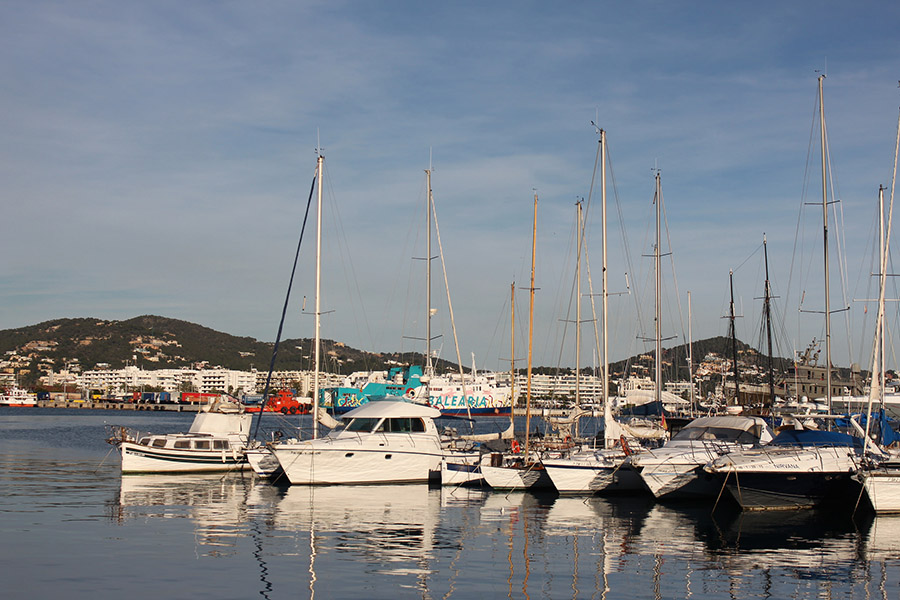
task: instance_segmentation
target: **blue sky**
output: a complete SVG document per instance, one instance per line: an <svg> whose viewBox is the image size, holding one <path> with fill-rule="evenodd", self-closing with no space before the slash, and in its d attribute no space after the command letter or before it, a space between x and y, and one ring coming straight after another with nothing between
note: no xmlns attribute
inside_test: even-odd
<svg viewBox="0 0 900 600"><path fill-rule="evenodd" d="M676 277L667 272L665 334L687 334L687 292L691 291L693 339L727 333L728 270L735 269L739 338L756 344L761 291L759 245L767 234L771 275L782 313L783 355L822 335L822 318L797 312L801 295L808 310L822 309L816 242L821 246L821 211L803 204L818 201L818 141L813 135L817 71L826 71L825 101L847 285L831 284L849 302L850 327L838 315L833 330L835 359L866 363L871 326L858 299L873 295L868 276L877 186L890 183L900 90L900 7L882 2L703 3L699 2L450 2L8 2L0 5L0 103L2 187L0 329L65 317L120 319L155 314L192 321L232 334L273 341L319 145L327 158L323 308L323 335L369 351L420 350L423 322L424 236L424 170L431 160L435 199L462 358L490 369L509 368L509 283L526 288L530 269L532 196L539 194L534 355L536 364L574 364L574 340L561 330L571 303L575 201L589 194L597 140L593 120L608 132L616 196L610 190L609 267L611 292L624 292L626 269L632 295L611 297L612 361L645 349L636 336L651 332L652 261L640 256L652 251L654 168L660 169ZM285 336L311 337L312 318L301 313L302 296L314 297L310 236L305 244ZM455 359L440 266L435 260L433 325L442 357ZM601 234L597 195L586 225L594 292L599 292ZM517 340L525 340L527 291L517 293ZM593 325L584 325L582 364L592 363ZM585 274L583 319L590 318ZM624 231L632 262L621 253Z"/></svg>

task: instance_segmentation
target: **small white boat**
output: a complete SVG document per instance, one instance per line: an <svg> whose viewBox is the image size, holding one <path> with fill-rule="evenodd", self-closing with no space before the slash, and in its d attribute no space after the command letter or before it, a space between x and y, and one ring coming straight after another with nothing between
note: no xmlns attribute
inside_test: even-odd
<svg viewBox="0 0 900 600"><path fill-rule="evenodd" d="M876 514L895 514L900 513L900 456L892 453L886 460L866 466L861 470L860 474L866 494Z"/></svg>
<svg viewBox="0 0 900 600"><path fill-rule="evenodd" d="M482 473L480 463L483 454L479 451L446 450L441 462L441 484L447 486L475 486L484 484L484 477Z"/></svg>
<svg viewBox="0 0 900 600"><path fill-rule="evenodd" d="M21 407L33 407L37 405L37 395L17 386L14 387L7 390L0 396L0 406Z"/></svg>
<svg viewBox="0 0 900 600"><path fill-rule="evenodd" d="M277 479L283 476L283 472L277 459L267 445L257 443L246 449L244 453L250 467L260 477L272 479Z"/></svg>
<svg viewBox="0 0 900 600"><path fill-rule="evenodd" d="M120 428L107 441L119 447L122 459L122 473L186 473L235 471L245 469L248 465L244 452L248 445L252 414L244 412L241 404L225 400L220 400L203 408L195 417L188 433L144 434Z"/></svg>
<svg viewBox="0 0 900 600"><path fill-rule="evenodd" d="M543 464L554 486L561 495L569 495L603 493L634 492L645 490L644 485L638 473L627 459L631 452L618 448L601 448L579 451L563 458L543 460Z"/></svg>
<svg viewBox="0 0 900 600"><path fill-rule="evenodd" d="M439 472L441 460L444 455L440 435L433 420L442 414L436 409L395 398L368 402L342 416L346 426L332 431L323 437L307 440L289 440L271 445L272 450L291 484L319 485L326 484L403 483L426 482Z"/></svg>

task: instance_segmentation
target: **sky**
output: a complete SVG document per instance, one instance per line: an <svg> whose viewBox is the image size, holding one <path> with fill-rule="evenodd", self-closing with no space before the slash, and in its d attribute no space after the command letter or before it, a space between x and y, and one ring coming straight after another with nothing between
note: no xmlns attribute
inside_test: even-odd
<svg viewBox="0 0 900 600"><path fill-rule="evenodd" d="M900 99L900 5L887 2L444 2L131 2L37 2L0 2L0 191L4 213L0 222L0 330L66 317L123 319L152 314L191 321L223 332L275 341L319 151L325 156L320 335L368 351L425 350L425 263L432 265L432 348L455 362L454 323L462 362L493 370L508 369L511 355L524 367L527 352L534 195L538 195L533 340L534 365L575 365L576 296L581 298L581 365L597 364L603 237L599 183L593 184L599 125L608 136L607 237L610 361L652 349L654 299L655 173L660 175L664 208L661 331L666 346L728 333L730 303L729 272L733 272L737 337L758 347L764 275L761 246L765 234L776 315L777 354L787 356L824 337L823 221L816 79L822 74L828 135L831 291L832 319L832 353L835 364L868 363L872 336L872 252L877 237L877 186L890 188ZM301 246L283 338L314 336L316 227L314 205ZM425 261L425 170L429 168L440 240ZM580 294L575 294L576 201L585 200ZM515 282L515 352L511 347L510 287Z"/></svg>

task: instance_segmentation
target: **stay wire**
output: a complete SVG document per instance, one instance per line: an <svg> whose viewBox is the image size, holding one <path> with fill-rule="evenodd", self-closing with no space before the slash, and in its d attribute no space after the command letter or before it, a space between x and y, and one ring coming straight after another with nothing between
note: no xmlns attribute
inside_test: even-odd
<svg viewBox="0 0 900 600"><path fill-rule="evenodd" d="M318 170L318 164L314 175L310 191L299 238L284 302L281 318L278 329L264 389L263 398L260 409L260 418L258 418L254 430L253 437L256 437L265 410L269 395L271 380L277 356L286 315L289 303L290 295L297 266L305 230L316 185ZM318 402L317 397L312 400Z"/></svg>

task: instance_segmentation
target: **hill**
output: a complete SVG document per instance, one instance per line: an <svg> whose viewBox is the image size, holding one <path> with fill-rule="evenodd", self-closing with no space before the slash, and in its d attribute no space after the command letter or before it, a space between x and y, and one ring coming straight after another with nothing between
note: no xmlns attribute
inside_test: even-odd
<svg viewBox="0 0 900 600"><path fill-rule="evenodd" d="M145 315L122 321L114 321L91 318L59 319L16 329L0 330L0 352L4 358L0 366L5 372L17 373L23 385L33 385L42 374L75 365L82 369L101 367L116 369L135 364L145 369L221 367L238 370L268 371L274 344L247 337L238 337L189 322L159 316ZM322 340L322 368L327 371L346 374L354 371L384 369L397 364L423 364L422 353L374 353L358 350L335 340ZM311 338L282 340L274 366L275 370L310 370L314 368ZM664 380L687 379L687 344L663 350ZM610 364L611 377L644 372L652 377L653 363L652 353L639 355ZM726 336L693 342L694 365L711 353L730 358L731 342ZM738 340L739 357L742 364L762 364L759 352ZM776 370L784 371L792 366L790 359L775 358ZM457 369L453 363L441 360L437 366L438 370ZM556 369L537 367L535 373L552 373Z"/></svg>
<svg viewBox="0 0 900 600"><path fill-rule="evenodd" d="M4 371L18 373L22 385L32 385L42 373L77 365L82 369L91 369L98 366L116 369L135 364L145 369L218 366L230 369L267 371L272 358L274 344L247 337L234 336L189 322L152 315L146 315L123 321L113 321L91 318L58 319L20 328L0 331L0 352L5 359L0 364ZM381 369L394 364L421 364L423 358L421 353L371 353L354 349L333 340L324 339L322 343L322 368L331 372L348 373L357 370ZM278 355L274 366L276 370L308 370L314 368L313 339L284 339L279 345ZM451 364L441 360L439 369Z"/></svg>

